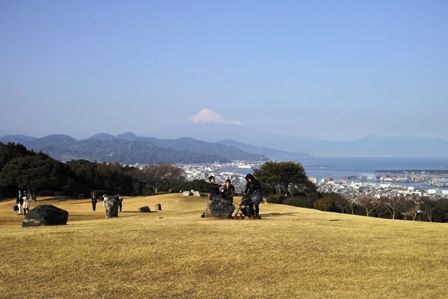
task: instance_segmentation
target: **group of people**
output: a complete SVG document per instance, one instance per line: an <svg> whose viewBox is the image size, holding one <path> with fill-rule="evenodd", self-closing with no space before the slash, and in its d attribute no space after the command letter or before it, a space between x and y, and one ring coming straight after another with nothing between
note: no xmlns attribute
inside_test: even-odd
<svg viewBox="0 0 448 299"><path fill-rule="evenodd" d="M30 209L31 201L31 197L30 193L25 190L19 190L17 195L16 202L16 207L13 209L16 210L18 215L26 215Z"/></svg>
<svg viewBox="0 0 448 299"><path fill-rule="evenodd" d="M262 200L261 185L251 173L245 176L246 181L246 185L243 198L240 205L241 210L244 215L252 219L259 219L259 206ZM232 206L233 202L233 198L235 194L235 188L230 179L226 180L223 185L217 184L214 176L209 176L209 200L212 201L217 198L223 200ZM122 211L123 203L123 197L119 194L110 197L106 194L102 195L103 206L106 210L106 216L107 218L111 217L110 213L111 207L113 211L113 214L117 214ZM31 201L31 195L25 190L19 190L16 199L16 205L14 208L18 215L26 215L30 209ZM91 198L92 210L96 212L96 207L98 199L96 192L91 192ZM112 206L117 206L116 212Z"/></svg>
<svg viewBox="0 0 448 299"><path fill-rule="evenodd" d="M247 174L245 178L246 184L242 200L240 205L241 211L243 214L251 219L260 219L259 210L259 206L262 201L262 197L261 185L257 179L251 174ZM214 176L209 176L209 200L211 201L218 197L222 198L230 203L233 203L233 197L235 193L235 187L228 178L223 185L217 184Z"/></svg>
<svg viewBox="0 0 448 299"><path fill-rule="evenodd" d="M220 185L216 183L216 180L214 176L210 176L209 179L209 194L210 192L209 199L210 201L219 196L225 200L231 202L229 203L233 203L233 198L235 191L235 186L231 184L231 180L227 179L224 184L225 185Z"/></svg>

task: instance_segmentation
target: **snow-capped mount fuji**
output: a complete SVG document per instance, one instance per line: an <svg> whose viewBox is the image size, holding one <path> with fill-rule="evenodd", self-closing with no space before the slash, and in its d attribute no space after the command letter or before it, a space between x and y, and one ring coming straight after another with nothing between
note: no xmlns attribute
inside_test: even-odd
<svg viewBox="0 0 448 299"><path fill-rule="evenodd" d="M242 121L234 120L230 117L209 109L203 109L187 119L182 123L151 132L147 132L143 135L164 138L174 138L189 137L210 142L218 142L240 148L244 151L263 155L275 159L292 159L306 155L305 153L315 156L362 157L448 157L448 140L438 138L395 136L390 137L378 136L370 136L349 141L326 140L315 138L284 135L280 132L276 133L266 132L253 126L251 122L253 117L263 117L259 115L250 115ZM297 128L298 134L304 128ZM269 123L265 123L264 127L269 127Z"/></svg>
<svg viewBox="0 0 448 299"><path fill-rule="evenodd" d="M236 136L244 140L244 137L252 134L252 130L240 121L231 118L213 110L205 108L181 122L176 124L153 131L145 132L144 135L162 138L175 138L190 137L201 140L212 142L224 139L232 139ZM251 131L250 133L246 133L247 131Z"/></svg>
<svg viewBox="0 0 448 299"><path fill-rule="evenodd" d="M187 118L182 122L157 130L143 133L147 136L153 136L159 138L178 138L189 137L210 142L218 142L224 140L236 141L239 143L284 150L283 147L293 152L297 152L293 147L283 146L290 143L291 138L266 132L251 126L251 117L243 122L232 118L210 109L206 108ZM302 152L297 154L303 155Z"/></svg>
<svg viewBox="0 0 448 299"><path fill-rule="evenodd" d="M243 124L239 121L230 119L215 111L207 108L200 110L199 112L192 116L187 119L187 123L196 124L196 125L201 124L208 124L229 125L241 125Z"/></svg>
<svg viewBox="0 0 448 299"><path fill-rule="evenodd" d="M287 159L294 159L308 155L300 152L288 152L265 147L268 146L276 148L276 136L251 127L240 121L236 120L210 109L205 108L180 123L154 131L145 133L144 135L153 136L160 138L181 138L188 137L211 142L216 142L225 145L229 145L244 151L248 150L250 154L262 155L269 158L282 160ZM263 147L251 146L247 144L263 146Z"/></svg>

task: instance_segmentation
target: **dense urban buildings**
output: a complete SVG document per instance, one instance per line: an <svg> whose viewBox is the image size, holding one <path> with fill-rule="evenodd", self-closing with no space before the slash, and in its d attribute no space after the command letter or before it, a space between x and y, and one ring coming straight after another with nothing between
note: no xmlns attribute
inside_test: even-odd
<svg viewBox="0 0 448 299"><path fill-rule="evenodd" d="M343 177L319 177L309 176L309 180L316 184L320 192L327 193L333 192L348 196L363 195L370 195L378 198L384 196L415 196L444 197L448 196L448 171L430 171L419 170L403 171L377 171L373 174L369 176L364 175ZM187 180L202 179L206 180L211 175L215 176L220 183L227 179L231 179L234 185L241 190L244 186L244 176L261 166L262 162L256 162L236 161L231 163L191 164L185 164L179 165L185 172Z"/></svg>

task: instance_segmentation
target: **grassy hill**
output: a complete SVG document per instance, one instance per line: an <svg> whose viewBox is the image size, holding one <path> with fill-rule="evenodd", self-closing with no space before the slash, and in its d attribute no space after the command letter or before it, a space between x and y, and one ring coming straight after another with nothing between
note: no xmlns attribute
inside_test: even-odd
<svg viewBox="0 0 448 299"><path fill-rule="evenodd" d="M448 249L448 228L447 224L396 221L330 213L273 204L262 204L262 220L215 220L198 218L205 206L205 199L184 198L175 194L151 197L125 198L124 211L117 219L104 219L104 210L99 203L96 213L92 213L89 200L44 200L71 212L68 225L56 227L22 228L20 224L21 216L14 215L12 209L13 201L0 202L0 250L2 258L0 265L0 295L5 298L40 297L50 298L59 297L82 298L95 297L118 298L179 297L238 298L242 297L311 298L380 298L389 297L402 298L446 298L448 291ZM160 202L164 211L148 214L141 214L134 212L143 205L152 206Z"/></svg>

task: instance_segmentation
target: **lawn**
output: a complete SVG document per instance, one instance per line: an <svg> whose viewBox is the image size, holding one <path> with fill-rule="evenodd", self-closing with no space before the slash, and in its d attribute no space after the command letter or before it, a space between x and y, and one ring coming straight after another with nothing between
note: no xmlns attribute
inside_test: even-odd
<svg viewBox="0 0 448 299"><path fill-rule="evenodd" d="M125 198L123 211L117 219L106 219L100 202L96 212L92 212L89 200L68 200L46 199L37 203L51 203L68 211L70 215L68 225L53 227L21 228L22 216L14 215L12 209L13 201L0 201L0 250L2 258L0 265L0 298L90 298L94 297L115 298L181 297L232 298L294 298L385 298L448 298L448 224L379 219L325 212L282 205L266 204L261 205L262 220L227 220L201 219L200 215L205 207L206 199L183 197L179 195L163 195L150 197ZM146 214L136 213L138 208L145 205L152 207L161 202L163 211Z"/></svg>

